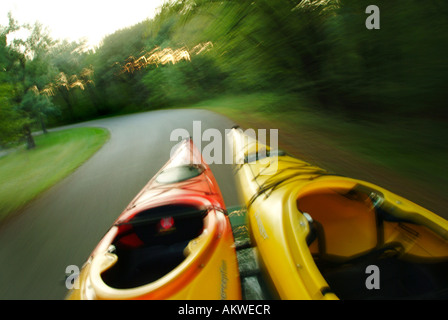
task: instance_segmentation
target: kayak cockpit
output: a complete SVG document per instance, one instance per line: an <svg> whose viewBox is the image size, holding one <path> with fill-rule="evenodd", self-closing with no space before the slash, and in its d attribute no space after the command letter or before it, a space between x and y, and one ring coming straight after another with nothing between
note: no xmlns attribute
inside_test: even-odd
<svg viewBox="0 0 448 320"><path fill-rule="evenodd" d="M196 238L202 233L204 226L204 218L208 211L199 207L182 205L166 205L149 209L137 214L127 222L118 224L118 233L112 243L112 253L118 257L117 262L113 266L102 273L101 277L108 286L119 289L133 288L147 284L157 280L167 274L183 262L188 255L187 247L190 241Z"/></svg>
<svg viewBox="0 0 448 320"><path fill-rule="evenodd" d="M333 292L341 299L421 299L448 298L448 242L445 229L436 226L431 219L421 214L417 214L418 210L412 211L412 203L407 203L405 212L399 201L392 203L380 192L358 184L349 186L332 182L301 193L297 199L297 206L300 212L306 213L311 217L310 222L311 233L308 238L309 249L319 270ZM378 279L369 278L369 266L376 268ZM378 281L375 288L366 283L372 279Z"/></svg>
<svg viewBox="0 0 448 320"><path fill-rule="evenodd" d="M202 174L205 170L204 166L200 165L194 165L191 164L187 165L175 166L166 168L159 173L156 178L156 182L160 184L169 184L176 183L192 179Z"/></svg>

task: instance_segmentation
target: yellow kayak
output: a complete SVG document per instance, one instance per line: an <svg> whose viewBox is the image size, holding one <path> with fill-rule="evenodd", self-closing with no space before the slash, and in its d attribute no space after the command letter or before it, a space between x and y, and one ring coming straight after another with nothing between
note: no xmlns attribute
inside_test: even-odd
<svg viewBox="0 0 448 320"><path fill-rule="evenodd" d="M240 128L234 128L230 133L235 155L237 184L246 207L251 239L258 253L260 261L275 294L282 299L448 299L448 221L408 200L371 183L331 174L320 168L270 148L245 134Z"/></svg>

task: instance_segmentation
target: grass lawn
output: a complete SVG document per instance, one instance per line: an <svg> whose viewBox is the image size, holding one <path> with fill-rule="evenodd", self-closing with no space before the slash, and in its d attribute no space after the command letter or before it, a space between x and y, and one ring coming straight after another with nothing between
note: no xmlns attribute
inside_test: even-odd
<svg viewBox="0 0 448 320"><path fill-rule="evenodd" d="M14 152L0 158L0 221L10 214L25 206L30 201L68 175L93 155L109 138L109 131L99 128L75 128L61 131L57 131L35 137L36 148L28 151L22 146Z"/></svg>

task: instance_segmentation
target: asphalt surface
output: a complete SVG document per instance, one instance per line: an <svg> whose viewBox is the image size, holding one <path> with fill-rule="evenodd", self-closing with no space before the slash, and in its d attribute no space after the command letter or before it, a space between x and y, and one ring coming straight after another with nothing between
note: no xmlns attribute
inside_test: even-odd
<svg viewBox="0 0 448 320"><path fill-rule="evenodd" d="M0 299L63 299L67 291L65 285L66 267L70 265L82 266L90 253L114 221L141 189L169 159L170 151L178 143L169 139L174 129L186 129L197 143L202 132L209 128L218 129L224 138L224 130L231 128L234 124L231 120L209 111L180 109L149 112L86 122L75 126L105 127L110 131L111 138L99 151L76 171L32 202L21 212L0 227ZM211 168L222 192L227 207L239 204L231 165L221 164L210 164ZM201 121L201 132L193 136L193 121ZM202 149L210 143L202 140Z"/></svg>

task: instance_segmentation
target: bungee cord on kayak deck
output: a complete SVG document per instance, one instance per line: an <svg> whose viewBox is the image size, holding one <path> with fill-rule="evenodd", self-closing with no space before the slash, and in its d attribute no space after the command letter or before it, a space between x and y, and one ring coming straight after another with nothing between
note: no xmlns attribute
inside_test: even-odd
<svg viewBox="0 0 448 320"><path fill-rule="evenodd" d="M307 180L311 181L318 177L325 175L335 175L330 173L325 170L305 162L297 165L297 161L285 160L284 163L292 163L293 165L282 168L276 170L275 175L270 175L270 177L260 185L257 193L252 197L248 203L249 207L260 195L264 194L267 199L270 195L276 188L285 183L291 183L300 180ZM278 162L279 156L276 156L271 158L273 159L257 174L255 174L253 180L258 183L257 179L267 171L270 167L272 163L276 161ZM296 172L285 177L279 178L285 172L292 171L290 170L300 170L300 175ZM250 163L246 163L243 165L250 165ZM308 177L304 177L305 174ZM240 168L243 166L241 164ZM271 191L268 193L266 192Z"/></svg>

